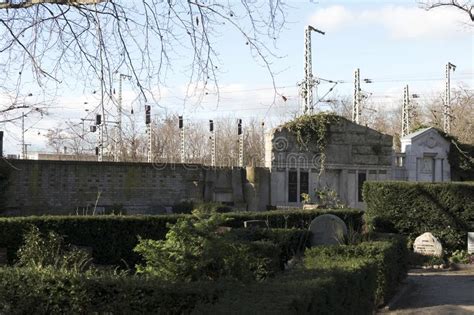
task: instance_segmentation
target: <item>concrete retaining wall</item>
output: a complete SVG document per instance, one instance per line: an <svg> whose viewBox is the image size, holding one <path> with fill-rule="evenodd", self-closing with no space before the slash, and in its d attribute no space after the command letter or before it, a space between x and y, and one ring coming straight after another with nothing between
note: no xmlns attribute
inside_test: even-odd
<svg viewBox="0 0 474 315"><path fill-rule="evenodd" d="M99 208L123 207L130 213L156 213L165 212L171 206L181 201L191 199L201 201L221 201L237 205L242 209L247 209L250 201L253 210L264 210L269 201L268 177L266 169L211 168L200 165L175 164L155 165L148 163L128 163L68 161L14 160L3 161L3 167L8 167L9 173L6 191L1 194L4 198L2 214L20 215L43 214L66 214L83 213L87 208L90 214L96 203ZM248 186L247 173L252 174L261 174L256 182L253 175L252 182L259 193L257 198L246 187Z"/></svg>

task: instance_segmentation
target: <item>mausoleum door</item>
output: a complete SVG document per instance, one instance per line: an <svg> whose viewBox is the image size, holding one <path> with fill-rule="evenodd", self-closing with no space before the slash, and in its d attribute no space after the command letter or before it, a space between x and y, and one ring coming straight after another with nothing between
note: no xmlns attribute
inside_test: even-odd
<svg viewBox="0 0 474 315"><path fill-rule="evenodd" d="M422 158L418 158L417 161L417 181L424 182L434 182L435 180L435 160L431 157L424 157Z"/></svg>

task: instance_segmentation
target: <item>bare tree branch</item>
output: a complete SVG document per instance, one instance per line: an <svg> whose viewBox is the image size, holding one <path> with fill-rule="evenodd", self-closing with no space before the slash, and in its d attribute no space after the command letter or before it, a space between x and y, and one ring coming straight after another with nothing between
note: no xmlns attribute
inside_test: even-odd
<svg viewBox="0 0 474 315"><path fill-rule="evenodd" d="M421 1L420 4L427 10L429 10L441 7L453 7L458 9L466 13L470 18L473 23L474 21L474 5L472 1L473 0L466 0L434 1L430 0L428 1Z"/></svg>

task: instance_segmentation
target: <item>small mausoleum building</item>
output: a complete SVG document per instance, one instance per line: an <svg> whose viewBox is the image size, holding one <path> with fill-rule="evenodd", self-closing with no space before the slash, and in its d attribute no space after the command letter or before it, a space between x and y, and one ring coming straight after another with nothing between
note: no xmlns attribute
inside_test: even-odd
<svg viewBox="0 0 474 315"><path fill-rule="evenodd" d="M367 180L386 180L391 179L393 154L392 145L393 141L392 136L381 133L375 130L352 122L342 117L323 115L304 116L272 130L265 138L265 163L270 172L270 204L277 206L299 206L303 201L302 194L308 194L311 200L317 200L317 191L330 190L337 192L339 200L350 207L363 208L362 185ZM305 129L297 130L311 125L317 130ZM314 121L302 121L305 120L314 119Z"/></svg>
<svg viewBox="0 0 474 315"><path fill-rule="evenodd" d="M401 153L397 154L396 165L394 168L393 179L402 180L424 182L446 182L451 180L451 168L448 159L450 148L450 143L433 127L421 129L401 138Z"/></svg>

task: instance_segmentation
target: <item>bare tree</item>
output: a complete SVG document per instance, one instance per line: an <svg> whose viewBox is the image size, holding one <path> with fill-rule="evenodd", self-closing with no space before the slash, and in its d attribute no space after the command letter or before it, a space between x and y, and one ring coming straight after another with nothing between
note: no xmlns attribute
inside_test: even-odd
<svg viewBox="0 0 474 315"><path fill-rule="evenodd" d="M473 136L474 132L474 95L473 90L464 85L461 85L452 90L451 107L452 124L451 129L451 134L459 139L459 141L463 143L474 145L474 140ZM443 124L443 115L444 99L442 94L435 95L424 104L423 109L424 124L427 126L431 126L436 127L442 130Z"/></svg>
<svg viewBox="0 0 474 315"><path fill-rule="evenodd" d="M221 30L235 32L224 36L240 35L242 45L247 45L251 53L269 72L272 79L271 60L274 55L266 40L275 40L285 21L285 6L281 0L271 0L263 3L259 1L156 1L152 0L132 1L76 0L0 0L0 86L20 89L31 75L41 87L46 88L67 84L73 74L79 80L85 89L100 87L102 102L107 98L112 99L118 72L131 75L138 91L145 102L156 95L152 88L164 83L171 64L188 60L189 85L188 93L203 96L210 91L218 93L218 73L220 64L214 41L221 34ZM177 47L184 47L190 53L184 52Z"/></svg>
<svg viewBox="0 0 474 315"><path fill-rule="evenodd" d="M473 23L474 21L474 5L472 0L452 0L436 1L431 0L427 1L421 1L420 3L425 9L429 10L442 7L453 7L462 11L466 13L470 18Z"/></svg>

